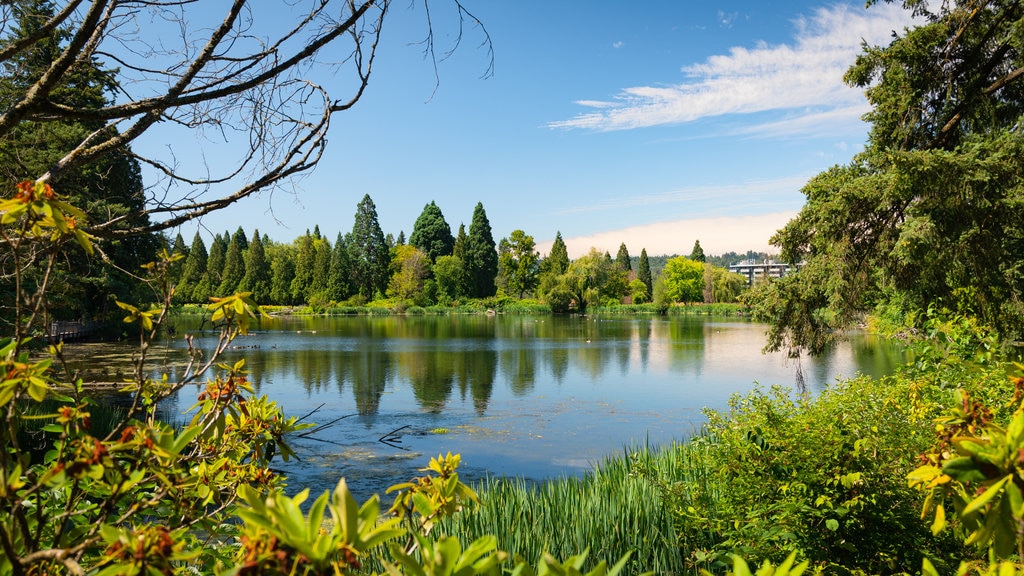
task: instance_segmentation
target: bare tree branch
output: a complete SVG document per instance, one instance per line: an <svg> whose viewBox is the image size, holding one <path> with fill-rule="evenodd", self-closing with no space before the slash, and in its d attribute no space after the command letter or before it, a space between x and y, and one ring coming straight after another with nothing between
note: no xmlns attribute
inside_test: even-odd
<svg viewBox="0 0 1024 576"><path fill-rule="evenodd" d="M275 189L285 179L312 169L322 157L331 115L352 108L366 93L385 21L391 19L391 0L298 0L286 4L233 0L218 19L210 19L209 5L186 0L72 0L27 39L17 38L12 31L0 29L0 61L21 52L58 28L69 31L69 40L49 67L16 102L0 112L0 138L4 138L22 122L47 123L76 122L96 127L44 172L29 177L57 184L62 175L115 152L127 151L162 180L149 183L146 215L158 220L147 226L117 226L126 216L90 223L89 231L101 237L120 236L164 230L209 213L258 192ZM116 66L116 92L107 105L93 108L72 106L52 96L75 66L93 62ZM218 144L216 162L182 163L169 145L161 152L143 151L138 140L158 126L163 130L184 129ZM458 0L449 0L459 27L455 41L442 52L435 51L430 0L423 0L428 38L425 49L438 78L437 66L462 42L466 21L479 31L490 61L484 76L493 72L493 55L486 29ZM238 157L226 164L221 157L228 148ZM290 22L279 16L290 10L294 16Z"/></svg>

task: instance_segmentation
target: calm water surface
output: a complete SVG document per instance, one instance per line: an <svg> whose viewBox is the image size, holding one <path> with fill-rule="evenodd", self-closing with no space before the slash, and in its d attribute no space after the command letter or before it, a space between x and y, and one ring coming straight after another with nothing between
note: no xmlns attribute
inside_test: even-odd
<svg viewBox="0 0 1024 576"><path fill-rule="evenodd" d="M333 424L309 438L293 440L301 461L283 465L293 491L308 487L315 493L331 488L344 475L355 493L363 498L415 473L433 456L450 451L463 454L463 475L472 480L489 475L515 475L538 479L581 474L603 458L638 444L663 444L690 436L704 423L702 408L724 409L731 395L776 384L816 392L843 376L888 374L904 360L899 347L858 333L818 358L788 359L783 354L762 354L765 326L738 319L496 316L392 317L299 317L264 320L257 332L237 340L225 361L244 357L257 391L279 402L289 416L313 413L308 420ZM195 400L190 387L171 409L185 410ZM196 342L207 348L212 347L213 333L198 331ZM178 321L178 334L194 330L187 319ZM185 348L180 339L171 342L172 347Z"/></svg>

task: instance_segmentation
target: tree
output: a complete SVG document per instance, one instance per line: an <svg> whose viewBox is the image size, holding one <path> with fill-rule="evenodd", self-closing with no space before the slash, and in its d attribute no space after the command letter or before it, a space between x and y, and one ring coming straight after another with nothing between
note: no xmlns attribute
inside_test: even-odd
<svg viewBox="0 0 1024 576"><path fill-rule="evenodd" d="M865 88L872 110L865 118L872 124L866 148L847 165L834 167L813 178L802 190L808 200L798 216L771 238L786 262L801 265L797 273L753 291L751 298L759 317L774 319L768 347L820 351L835 331L859 320L865 311L877 308L897 323L914 323L929 308L974 316L1000 330L1006 338L1020 338L1024 324L1024 193L1019 176L1024 168L1024 142L1019 135L1024 106L1024 38L1014 31L1024 12L1020 3L982 3L959 1L933 5L918 1L906 4L926 19L924 24L896 35L888 46L868 46L844 76L849 85Z"/></svg>
<svg viewBox="0 0 1024 576"><path fill-rule="evenodd" d="M621 243L617 253L615 261L619 268L628 272L632 270L631 266L630 257L625 243Z"/></svg>
<svg viewBox="0 0 1024 576"><path fill-rule="evenodd" d="M93 245L96 254L84 255L75 243L64 248L70 251L46 273L60 280L50 285L49 312L59 318L96 318L106 314L116 300L132 300L144 295L141 284L134 276L141 265L154 259L162 241L155 233L115 238L94 230L95 222L108 222L108 228L121 232L136 227L149 225L149 219L140 212L144 207L144 194L139 163L125 145L109 146L103 154L67 168L60 190L64 199L83 211L76 224L98 238ZM51 70L72 36L67 26L51 25L56 13L53 3L45 0L23 0L9 3L3 10L4 30L0 34L0 61L3 67L0 84L0 123L9 116L20 100L39 86L38 80ZM103 122L84 117L72 118L51 112L48 120L28 119L0 129L0 180L8 191L17 183L47 172L85 139L117 135L113 127L105 128ZM85 54L73 62L63 62L64 74L48 78L45 96L47 106L89 114L108 105L120 88L112 70L104 68L95 56ZM38 254L22 252L19 265L30 267ZM37 281L37 271L21 278L26 288L35 285ZM11 262L3 262L1 278L11 278ZM180 261L171 264L180 270Z"/></svg>
<svg viewBox="0 0 1024 576"><path fill-rule="evenodd" d="M451 229L440 210L432 200L424 209L416 221L412 233L409 238L409 243L427 254L431 262L435 262L438 257L453 254L455 238L452 236Z"/></svg>
<svg viewBox="0 0 1024 576"><path fill-rule="evenodd" d="M699 262L680 256L668 260L662 274L668 299L672 302L690 303L703 301L704 279L704 265Z"/></svg>
<svg viewBox="0 0 1024 576"><path fill-rule="evenodd" d="M168 273L170 281L175 284L180 282L184 264L190 253L189 248L185 243L183 238L180 233L177 233L170 249L171 254L181 255L182 258L171 263Z"/></svg>
<svg viewBox="0 0 1024 576"><path fill-rule="evenodd" d="M244 231L241 235L236 234L232 236L228 245L224 260L224 266L221 276L221 282L217 289L218 294L230 294L236 291L245 273L245 265L243 249L240 238L244 238ZM247 239L244 243L248 244Z"/></svg>
<svg viewBox="0 0 1024 576"><path fill-rule="evenodd" d="M654 293L653 286L653 281L648 257L645 247L642 251L638 261L638 265L637 278L643 282L647 288L647 296L649 302Z"/></svg>
<svg viewBox="0 0 1024 576"><path fill-rule="evenodd" d="M292 283L295 277L295 247L292 243L267 245L267 254L271 269L271 302L277 304L295 304L300 303L293 298Z"/></svg>
<svg viewBox="0 0 1024 576"><path fill-rule="evenodd" d="M495 281L498 269L498 257L489 222L483 207L479 201L474 210L466 242L465 253L463 260L471 287L470 296L477 298L482 298L493 296L496 291Z"/></svg>
<svg viewBox="0 0 1024 576"><path fill-rule="evenodd" d="M146 220L115 230L121 219L110 218L92 223L91 231L97 235L130 236L140 232L171 229L313 168L321 157L332 115L351 109L363 95L376 61L376 51L385 20L390 21L390 2L325 0L314 4L296 18L267 19L261 2L238 0L221 10L192 11L187 3L138 2L126 4L95 0L70 3L52 15L33 18L40 33L20 36L9 29L0 38L0 61L36 59L39 68L25 71L18 77L21 88L7 97L0 115L0 140L31 123L56 126L68 122L90 122L95 127L87 133L69 140L67 150L55 162L21 177L56 184L64 176L133 143L160 122L169 128L201 133L216 144L246 142L248 147L221 146L218 162L183 166L166 147L152 147L154 153L138 160L153 167L169 182L152 184L169 193L137 211ZM74 83L83 66L99 53L117 61L119 82L118 99L81 107L61 100L63 88ZM454 21L479 23L459 2L450 3ZM435 42L430 41L425 50L436 65ZM428 27L438 22L437 7L433 3ZM456 46L462 38L461 25L451 37ZM486 28L473 26L487 43ZM18 2L17 7L50 3ZM326 81L338 75L348 80ZM328 84L340 93L327 92Z"/></svg>
<svg viewBox="0 0 1024 576"><path fill-rule="evenodd" d="M368 300L374 299L378 293L383 294L386 289L389 278L390 256L389 250L378 222L378 218L374 203L368 194L358 204L353 227L348 243L352 268L352 278L358 292Z"/></svg>
<svg viewBox="0 0 1024 576"><path fill-rule="evenodd" d="M349 249L345 238L339 231L331 254L331 258L329 270L328 299L335 302L340 302L348 298L352 294L350 281L351 267L349 256Z"/></svg>
<svg viewBox="0 0 1024 576"><path fill-rule="evenodd" d="M308 303L315 266L316 256L313 237L308 229L304 235L296 239L295 269L291 284L291 300L295 303Z"/></svg>
<svg viewBox="0 0 1024 576"><path fill-rule="evenodd" d="M199 302L206 302L208 298L217 294L221 281L226 257L228 233L215 235L210 248L206 271L202 280L198 283L193 295L193 300Z"/></svg>
<svg viewBox="0 0 1024 576"><path fill-rule="evenodd" d="M457 255L439 257L432 268L437 294L438 304L447 305L460 298L465 297L464 289L466 285L464 267L461 260Z"/></svg>
<svg viewBox="0 0 1024 576"><path fill-rule="evenodd" d="M558 231L554 240L548 256L544 261L543 266L544 272L552 273L556 275L565 273L568 268L570 262L567 251L567 248L561 236L560 231Z"/></svg>
<svg viewBox="0 0 1024 576"><path fill-rule="evenodd" d="M209 293L198 294L196 289L205 276L208 265L208 253L204 242L199 232L195 232L191 246L185 259L181 277L176 289L175 298L180 302L204 302L209 298Z"/></svg>
<svg viewBox="0 0 1024 576"><path fill-rule="evenodd" d="M535 250L535 243L532 236L528 235L523 231L517 229L512 232L509 238L503 239L499 244L499 283L507 294L523 298L537 286L539 267L539 255Z"/></svg>
<svg viewBox="0 0 1024 576"><path fill-rule="evenodd" d="M704 263L706 262L706 258L703 250L698 239L696 240L690 255L689 259L697 262Z"/></svg>
<svg viewBox="0 0 1024 576"><path fill-rule="evenodd" d="M267 260L262 240L257 229L254 233L245 253L244 262L244 275L238 286L238 291L252 293L252 297L258 302L267 302L271 295L271 270Z"/></svg>
<svg viewBox="0 0 1024 576"><path fill-rule="evenodd" d="M430 272L430 260L426 253L411 244L395 246L391 265L393 272L388 284L387 295L400 301L417 301L423 289L424 283Z"/></svg>

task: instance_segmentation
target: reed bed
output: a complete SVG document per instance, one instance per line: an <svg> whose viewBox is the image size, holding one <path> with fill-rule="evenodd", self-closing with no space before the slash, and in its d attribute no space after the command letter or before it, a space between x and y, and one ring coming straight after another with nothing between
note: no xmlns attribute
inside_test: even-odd
<svg viewBox="0 0 1024 576"><path fill-rule="evenodd" d="M706 500L717 492L701 485L709 476L702 451L683 444L658 449L644 448L626 450L623 455L606 460L583 478L562 478L538 484L522 479L489 479L479 484L480 504L458 514L438 527L443 533L457 535L466 542L488 533L497 535L499 548L534 563L546 552L561 560L589 549L588 565L592 566L602 560L612 564L628 552L633 553L624 573L637 574L649 571L659 574L679 574L696 572L687 561L693 551L708 544L703 535L679 535L676 528L680 507L694 503L706 508ZM692 491L687 488L697 485L702 487Z"/></svg>

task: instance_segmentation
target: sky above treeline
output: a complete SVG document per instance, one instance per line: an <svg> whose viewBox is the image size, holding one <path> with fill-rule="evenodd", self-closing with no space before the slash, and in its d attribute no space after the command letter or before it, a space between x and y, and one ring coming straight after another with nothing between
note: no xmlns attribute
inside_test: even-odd
<svg viewBox="0 0 1024 576"><path fill-rule="evenodd" d="M614 255L623 241L631 254L688 254L698 239L707 254L771 250L768 237L797 213L805 201L800 189L809 178L832 165L845 163L864 147L868 126L860 119L868 109L862 90L846 86L841 78L865 43L883 44L913 21L897 3L791 1L614 2L591 0L491 2L464 0L464 5L484 24L493 50L493 73L485 77L492 62L480 29L468 26L456 51L435 68L423 53L426 24L422 4L393 4L368 89L357 106L333 118L326 154L315 171L294 181L291 189L252 197L205 218L198 224L205 235L243 227L248 233L257 228L275 240L287 243L317 225L328 239L351 230L356 206L366 193L374 200L383 232L410 236L416 217L431 200L439 206L455 234L461 222L468 227L477 201L484 205L496 242L518 228L533 236L544 256L559 230L573 258L594 247ZM455 15L431 4L436 45L443 51L453 44ZM137 145L201 149L208 162L215 162L217 143L187 137L180 141L142 141ZM197 228L190 224L178 230L189 241Z"/></svg>

